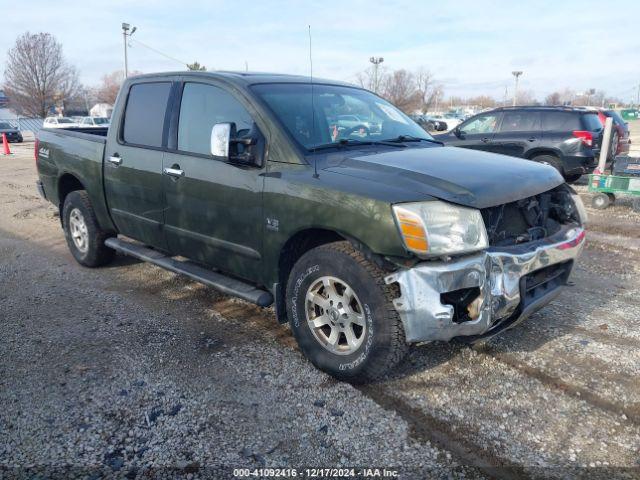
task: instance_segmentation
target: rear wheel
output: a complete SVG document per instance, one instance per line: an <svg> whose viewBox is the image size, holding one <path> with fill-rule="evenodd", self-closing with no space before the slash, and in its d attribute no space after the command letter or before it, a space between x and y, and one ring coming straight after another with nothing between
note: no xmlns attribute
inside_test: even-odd
<svg viewBox="0 0 640 480"><path fill-rule="evenodd" d="M64 232L69 249L76 260L81 264L88 267L97 267L108 263L113 259L115 251L105 246L104 241L111 235L103 231L98 224L94 211L86 191L80 190L69 193L65 199L62 214Z"/></svg>
<svg viewBox="0 0 640 480"><path fill-rule="evenodd" d="M315 248L304 254L295 265L289 277L287 288L287 309L292 330L303 353L316 367L341 380L358 383L374 380L383 375L403 358L408 348L402 323L391 301L400 294L396 287L385 284L383 271L365 258L347 242L337 242Z"/></svg>
<svg viewBox="0 0 640 480"><path fill-rule="evenodd" d="M552 155L539 155L532 158L532 160L540 163L552 166L557 170L564 176L563 168L559 158Z"/></svg>
<svg viewBox="0 0 640 480"><path fill-rule="evenodd" d="M605 193L597 193L592 199L591 203L593 208L598 209L605 209L610 205L611 201L610 197Z"/></svg>

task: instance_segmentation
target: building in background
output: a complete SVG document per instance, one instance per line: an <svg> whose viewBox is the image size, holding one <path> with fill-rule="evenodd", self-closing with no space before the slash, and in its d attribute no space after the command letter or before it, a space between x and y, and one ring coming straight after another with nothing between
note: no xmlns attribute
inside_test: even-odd
<svg viewBox="0 0 640 480"><path fill-rule="evenodd" d="M103 117L110 118L113 111L113 105L105 103L98 103L92 107L89 111L89 115L93 117Z"/></svg>

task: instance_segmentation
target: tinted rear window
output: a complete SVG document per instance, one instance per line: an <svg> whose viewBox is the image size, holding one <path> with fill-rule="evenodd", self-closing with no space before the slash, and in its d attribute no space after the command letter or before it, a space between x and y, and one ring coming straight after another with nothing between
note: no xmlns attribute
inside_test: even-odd
<svg viewBox="0 0 640 480"><path fill-rule="evenodd" d="M573 112L553 111L541 111L542 127L543 130L552 131L569 131L580 130L582 129L579 118L579 114Z"/></svg>
<svg viewBox="0 0 640 480"><path fill-rule="evenodd" d="M159 82L157 83L147 83L134 85L130 90L125 112L123 130L123 138L126 143L146 146L161 147L165 113L171 86L171 82Z"/></svg>
<svg viewBox="0 0 640 480"><path fill-rule="evenodd" d="M603 127L602 123L599 118L597 112L592 114L586 114L582 116L583 120L584 127L583 128L588 131L600 131Z"/></svg>

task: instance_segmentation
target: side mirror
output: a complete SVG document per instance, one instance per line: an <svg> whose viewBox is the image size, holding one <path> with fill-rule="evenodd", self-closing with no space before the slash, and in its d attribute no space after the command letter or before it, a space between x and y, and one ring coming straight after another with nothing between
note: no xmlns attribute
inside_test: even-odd
<svg viewBox="0 0 640 480"><path fill-rule="evenodd" d="M457 137L461 137L463 133L460 128L459 125L452 130L453 134Z"/></svg>
<svg viewBox="0 0 640 480"><path fill-rule="evenodd" d="M231 123L219 123L212 126L210 145L212 155L219 157L229 158L229 149L232 137L235 137L235 125Z"/></svg>
<svg viewBox="0 0 640 480"><path fill-rule="evenodd" d="M252 147L258 143L256 135L238 138L235 123L219 123L212 126L211 137L211 153L213 156L222 157L234 162L250 165L261 166L261 148L257 153ZM242 130L242 132L250 132L247 130Z"/></svg>

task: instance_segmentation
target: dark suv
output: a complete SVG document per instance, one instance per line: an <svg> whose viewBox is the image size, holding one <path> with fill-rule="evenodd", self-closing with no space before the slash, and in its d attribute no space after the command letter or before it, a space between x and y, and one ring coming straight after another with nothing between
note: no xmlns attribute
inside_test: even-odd
<svg viewBox="0 0 640 480"><path fill-rule="evenodd" d="M470 118L448 133L433 136L448 145L481 150L529 159L554 166L569 182L577 180L582 174L591 172L597 163L603 131L603 127L596 111L567 107L546 107L525 106L521 107L504 107L481 113Z"/></svg>

